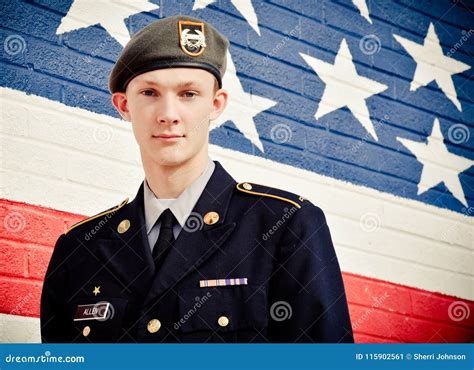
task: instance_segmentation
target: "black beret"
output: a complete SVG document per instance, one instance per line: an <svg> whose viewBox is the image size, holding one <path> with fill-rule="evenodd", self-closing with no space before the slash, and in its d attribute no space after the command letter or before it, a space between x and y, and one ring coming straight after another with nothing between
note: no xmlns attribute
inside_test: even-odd
<svg viewBox="0 0 474 370"><path fill-rule="evenodd" d="M228 39L224 36L211 25L197 18L181 15L177 15L161 19L150 24L134 34L123 50L112 70L109 79L109 89L112 93L125 91L127 84L135 77L143 73L158 69L183 67L203 69L213 74L216 78L221 89L222 81L226 68L226 56L229 43Z"/></svg>

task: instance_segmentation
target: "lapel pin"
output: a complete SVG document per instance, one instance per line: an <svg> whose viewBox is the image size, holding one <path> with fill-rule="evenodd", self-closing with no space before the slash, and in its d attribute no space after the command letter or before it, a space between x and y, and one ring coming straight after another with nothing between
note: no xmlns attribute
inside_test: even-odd
<svg viewBox="0 0 474 370"><path fill-rule="evenodd" d="M124 219L126 220L121 221L117 228L118 233L122 234L126 232L130 227L130 221L128 219Z"/></svg>
<svg viewBox="0 0 474 370"><path fill-rule="evenodd" d="M212 225L218 222L219 218L219 214L216 212L212 211L205 214L204 218L204 222L208 225Z"/></svg>
<svg viewBox="0 0 474 370"><path fill-rule="evenodd" d="M96 297L98 293L99 295L100 293L100 286L96 287L94 287L93 293Z"/></svg>

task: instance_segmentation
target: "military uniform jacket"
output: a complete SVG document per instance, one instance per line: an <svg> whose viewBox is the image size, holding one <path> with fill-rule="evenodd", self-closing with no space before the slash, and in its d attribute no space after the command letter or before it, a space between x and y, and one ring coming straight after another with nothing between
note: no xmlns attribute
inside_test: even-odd
<svg viewBox="0 0 474 370"><path fill-rule="evenodd" d="M146 234L143 204L143 184L132 202L125 201L116 207L77 224L58 239L45 277L41 301L41 332L43 342L333 342L353 342L351 324L340 270L323 211L304 198L284 191L250 183L238 183L216 162L215 169L187 222L162 264L156 272Z"/></svg>

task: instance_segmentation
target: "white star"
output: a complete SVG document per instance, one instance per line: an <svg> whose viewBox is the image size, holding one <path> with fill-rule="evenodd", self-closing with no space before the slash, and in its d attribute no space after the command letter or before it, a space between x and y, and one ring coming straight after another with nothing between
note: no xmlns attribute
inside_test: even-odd
<svg viewBox="0 0 474 370"><path fill-rule="evenodd" d="M401 138L396 138L400 142L414 154L417 159L423 166L422 172L418 186L418 195L443 182L453 195L458 200L467 207L468 206L459 178L459 174L474 165L474 161L460 156L455 155L449 152L443 141L439 120L435 118L432 132L426 143L413 141Z"/></svg>
<svg viewBox="0 0 474 370"><path fill-rule="evenodd" d="M254 117L261 112L273 107L277 102L263 97L253 95L245 92L237 76L235 67L229 52L227 54L227 68L223 80L223 88L229 92L229 100L228 105L224 111L218 119L212 122L211 130L220 126L229 120L233 122L238 129L243 133L245 137L249 140L263 152L264 150L258 134L254 120Z"/></svg>
<svg viewBox="0 0 474 370"><path fill-rule="evenodd" d="M367 4L365 0L352 0L352 2L358 9L361 16L365 18L368 22L372 24L373 23L371 19L370 20L369 12Z"/></svg>
<svg viewBox="0 0 474 370"><path fill-rule="evenodd" d="M380 83L362 76L358 75L349 49L346 40L343 39L335 59L334 64L327 63L305 54L301 53L300 54L326 85L321 100L315 115L316 120L329 113L346 106L372 136L378 141L376 133L370 118L370 114L365 100L374 95L382 92L387 89L386 85Z"/></svg>
<svg viewBox="0 0 474 370"><path fill-rule="evenodd" d="M99 0L92 1L88 0L74 0L67 14L62 18L61 23L56 31L57 35L83 28L99 24L114 38L123 46L130 40L130 34L124 22L125 19L134 14L159 8L159 6L151 3L147 0L135 0L132 2L125 0L115 0L113 1Z"/></svg>
<svg viewBox="0 0 474 370"><path fill-rule="evenodd" d="M405 49L415 61L417 64L414 76L410 86L410 91L414 91L421 86L427 86L431 81L436 81L439 87L443 92L453 103L459 111L463 111L457 96L453 81L451 76L455 74L463 72L471 68L469 65L444 55L440 43L439 39L435 31L434 25L431 22L422 46L421 45L397 35L393 36Z"/></svg>
<svg viewBox="0 0 474 370"><path fill-rule="evenodd" d="M234 6L243 16L249 24L257 33L260 37L260 31L258 25L258 21L256 13L251 1L252 0L231 0L231 2ZM217 0L196 0L193 6L193 10L202 9L215 2Z"/></svg>

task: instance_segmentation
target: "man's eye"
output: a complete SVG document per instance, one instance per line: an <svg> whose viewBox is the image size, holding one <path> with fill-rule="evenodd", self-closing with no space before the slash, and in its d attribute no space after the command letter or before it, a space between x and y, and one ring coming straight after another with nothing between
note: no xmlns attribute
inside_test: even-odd
<svg viewBox="0 0 474 370"><path fill-rule="evenodd" d="M148 96L152 96L154 95L154 91L152 90L144 90L142 93L143 95Z"/></svg>
<svg viewBox="0 0 474 370"><path fill-rule="evenodd" d="M183 95L183 96L187 98L191 98L197 95L197 93L190 91L186 91L188 92L184 92Z"/></svg>

